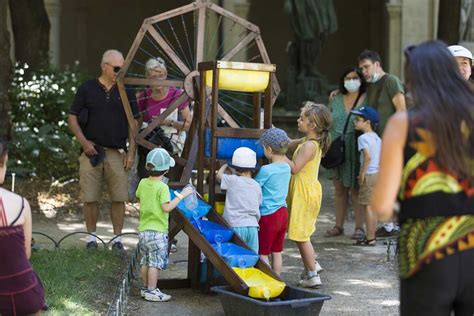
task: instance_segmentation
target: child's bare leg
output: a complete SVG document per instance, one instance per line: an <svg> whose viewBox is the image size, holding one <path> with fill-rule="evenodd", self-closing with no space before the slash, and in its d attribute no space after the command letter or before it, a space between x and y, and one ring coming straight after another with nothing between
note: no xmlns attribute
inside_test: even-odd
<svg viewBox="0 0 474 316"><path fill-rule="evenodd" d="M140 269L143 285L145 287L147 287L148 283L148 266L141 266L141 269Z"/></svg>
<svg viewBox="0 0 474 316"><path fill-rule="evenodd" d="M367 234L367 240L371 240L375 239L375 234L377 221L377 217L373 211L371 210L370 206L366 205L365 208L365 217Z"/></svg>
<svg viewBox="0 0 474 316"><path fill-rule="evenodd" d="M314 249L310 241L304 241L302 242L297 242L298 247L303 261L303 263L307 271L316 271L315 262L315 254Z"/></svg>
<svg viewBox="0 0 474 316"><path fill-rule="evenodd" d="M275 272L279 275L281 275L282 269L282 253L280 252L273 252L272 255L272 267Z"/></svg>
<svg viewBox="0 0 474 316"><path fill-rule="evenodd" d="M153 267L149 267L148 270L148 289L151 290L156 288L158 279L158 269Z"/></svg>
<svg viewBox="0 0 474 316"><path fill-rule="evenodd" d="M260 259L269 265L270 265L269 258L269 256L267 255L259 255Z"/></svg>

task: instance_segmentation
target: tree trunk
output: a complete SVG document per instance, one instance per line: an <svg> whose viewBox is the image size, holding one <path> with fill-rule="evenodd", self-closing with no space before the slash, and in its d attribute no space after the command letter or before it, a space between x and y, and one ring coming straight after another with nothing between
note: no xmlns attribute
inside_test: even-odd
<svg viewBox="0 0 474 316"><path fill-rule="evenodd" d="M10 35L7 26L7 14L8 0L0 0L0 137L5 137L10 140L12 135L11 131L12 127L11 122L11 104L9 99L8 90L11 84L13 77L13 69L12 62L10 58Z"/></svg>
<svg viewBox="0 0 474 316"><path fill-rule="evenodd" d="M32 71L38 68L45 63L49 65L49 40L50 24L43 0L9 0L12 23L12 27L14 36L15 52L15 56L17 61L22 63L26 62Z"/></svg>

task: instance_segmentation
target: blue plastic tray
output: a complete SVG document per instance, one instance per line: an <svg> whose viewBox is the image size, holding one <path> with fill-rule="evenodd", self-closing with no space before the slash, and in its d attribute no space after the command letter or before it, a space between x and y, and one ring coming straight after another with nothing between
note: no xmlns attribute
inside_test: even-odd
<svg viewBox="0 0 474 316"><path fill-rule="evenodd" d="M220 248L221 248L220 254L230 267L235 267L246 268L253 267L258 262L259 258L258 254L252 251L239 246L233 243L222 243ZM217 250L215 251L219 252L218 246L216 243L211 245Z"/></svg>
<svg viewBox="0 0 474 316"><path fill-rule="evenodd" d="M246 138L238 138L218 137L217 140L216 158L218 159L227 160L231 159L234 151L240 147L247 147L255 151L257 155L257 159L264 158L264 153L263 148L261 144L257 143L258 139ZM205 129L205 155L208 159L210 156L210 129Z"/></svg>
<svg viewBox="0 0 474 316"><path fill-rule="evenodd" d="M185 217L189 219L189 220L198 219L202 218L202 217L207 215L207 214L211 208L211 206L200 199L198 197L198 205L196 209L192 210L188 209L185 204L184 200L180 201L177 207L178 207ZM171 200L175 198L174 190L170 189Z"/></svg>
<svg viewBox="0 0 474 316"><path fill-rule="evenodd" d="M233 230L229 228L207 220L203 220L197 219L199 220L193 220L192 223L210 243L215 243L219 242L219 236L221 243L226 243L231 239L233 234Z"/></svg>

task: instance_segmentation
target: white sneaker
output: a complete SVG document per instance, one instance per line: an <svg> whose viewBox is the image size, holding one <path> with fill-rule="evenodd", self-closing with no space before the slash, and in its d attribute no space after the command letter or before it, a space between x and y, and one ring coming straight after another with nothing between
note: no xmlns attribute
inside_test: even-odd
<svg viewBox="0 0 474 316"><path fill-rule="evenodd" d="M315 261L316 272L319 274L320 273L324 271L324 268L322 268L318 261ZM307 270L305 269L300 275L300 279L302 280L307 278Z"/></svg>
<svg viewBox="0 0 474 316"><path fill-rule="evenodd" d="M146 290L145 293L145 297L144 295L145 300L149 301L160 302L165 302L170 300L171 298L171 296L161 292L159 289L156 289L152 290Z"/></svg>
<svg viewBox="0 0 474 316"><path fill-rule="evenodd" d="M316 271L318 273L319 275L319 273L324 271L324 268L322 268L318 261L315 261Z"/></svg>
<svg viewBox="0 0 474 316"><path fill-rule="evenodd" d="M322 285L322 283L319 274L309 278L303 279L299 281L299 285L303 287L310 288L318 287Z"/></svg>
<svg viewBox="0 0 474 316"><path fill-rule="evenodd" d="M146 294L147 288L145 287L141 287L140 290L140 294L143 299L145 296L145 292Z"/></svg>

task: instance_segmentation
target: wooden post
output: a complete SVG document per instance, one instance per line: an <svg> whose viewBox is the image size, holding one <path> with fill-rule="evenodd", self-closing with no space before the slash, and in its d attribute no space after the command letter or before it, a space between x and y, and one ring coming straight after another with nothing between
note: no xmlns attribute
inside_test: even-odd
<svg viewBox="0 0 474 316"><path fill-rule="evenodd" d="M272 74L269 74L270 76L268 85L265 91L264 104L264 128L267 129L272 127L272 118L273 94L272 90L273 84L273 79Z"/></svg>
<svg viewBox="0 0 474 316"><path fill-rule="evenodd" d="M219 78L219 70L217 67L217 63L214 63L213 70L212 86L211 99L211 127L210 125L211 133L211 154L209 166L209 204L214 207L215 201L215 191L216 177L215 173L216 169L217 139L216 135L217 123L218 98L218 94L219 88L218 89Z"/></svg>
<svg viewBox="0 0 474 316"><path fill-rule="evenodd" d="M259 92L257 92L253 94L253 105L254 103L253 110L253 127L257 129L261 128L260 127L261 106L261 98L262 94Z"/></svg>

